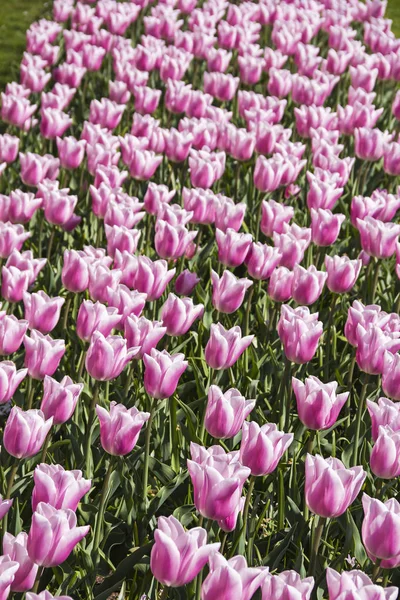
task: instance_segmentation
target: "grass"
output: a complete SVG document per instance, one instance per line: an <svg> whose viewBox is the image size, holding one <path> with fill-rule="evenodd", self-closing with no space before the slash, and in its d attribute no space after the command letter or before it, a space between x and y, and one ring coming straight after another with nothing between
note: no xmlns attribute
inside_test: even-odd
<svg viewBox="0 0 400 600"><path fill-rule="evenodd" d="M5 0L0 3L0 89L4 88L5 84L15 78L17 74L18 65L26 45L26 39L25 34L31 23L41 17L44 12L49 5L49 3L42 0Z"/></svg>
<svg viewBox="0 0 400 600"><path fill-rule="evenodd" d="M396 36L400 36L400 0L389 0L388 5L386 16L393 20L392 29Z"/></svg>

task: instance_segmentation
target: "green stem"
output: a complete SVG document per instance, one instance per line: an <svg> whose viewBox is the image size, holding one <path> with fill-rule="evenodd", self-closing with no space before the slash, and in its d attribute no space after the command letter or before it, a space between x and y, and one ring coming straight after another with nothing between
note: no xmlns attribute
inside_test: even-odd
<svg viewBox="0 0 400 600"><path fill-rule="evenodd" d="M46 461L47 450L48 450L50 443L52 435L51 429L47 435L44 443L41 455L40 462L41 463L45 463Z"/></svg>
<svg viewBox="0 0 400 600"><path fill-rule="evenodd" d="M251 499L254 487L256 481L256 477L252 474L249 481L249 485L246 497L243 513L243 523L242 534L244 538L245 543L247 536L247 524L248 518Z"/></svg>
<svg viewBox="0 0 400 600"><path fill-rule="evenodd" d="M327 343L325 344L326 348L325 376L328 378L330 365L329 366L330 360L331 338L331 331L333 320L334 313L337 305L338 294L333 294L331 305L329 313L326 335L325 339Z"/></svg>
<svg viewBox="0 0 400 600"><path fill-rule="evenodd" d="M282 381L281 382L280 400L281 412L279 422L281 432L284 428L288 420L290 408L291 388L291 361L286 358L286 355L284 359L285 364L285 368Z"/></svg>
<svg viewBox="0 0 400 600"><path fill-rule="evenodd" d="M35 386L33 384L33 379L29 375L27 384L28 386L26 395L27 399L27 403L26 410L32 409L34 390Z"/></svg>
<svg viewBox="0 0 400 600"><path fill-rule="evenodd" d="M318 555L318 551L326 519L320 516L318 518L318 525L317 522L317 517L315 517L313 525L312 538L312 544L310 561L308 575L313 577L315 574L316 564Z"/></svg>
<svg viewBox="0 0 400 600"><path fill-rule="evenodd" d="M169 588L165 586L164 587L161 596L160 595L160 600L165 600L168 596Z"/></svg>
<svg viewBox="0 0 400 600"><path fill-rule="evenodd" d="M147 498L148 476L150 451L151 427L154 416L156 405L156 400L152 399L151 398L150 416L147 424L145 440L145 450L143 472L143 500L145 508L147 508Z"/></svg>
<svg viewBox="0 0 400 600"><path fill-rule="evenodd" d="M67 328L69 312L72 299L72 295L70 293L65 303L64 312L63 322L62 324L63 330L64 332Z"/></svg>
<svg viewBox="0 0 400 600"><path fill-rule="evenodd" d="M99 509L97 514L95 527L93 549L93 553L96 553L94 560L98 562L99 555L98 551L102 532L102 527L104 518L104 514L109 490L109 485L110 479L114 469L115 457L111 457L107 471L104 480L100 498Z"/></svg>
<svg viewBox="0 0 400 600"><path fill-rule="evenodd" d="M49 263L50 262L52 250L55 234L55 228L53 227L49 240L48 245L47 257Z"/></svg>
<svg viewBox="0 0 400 600"><path fill-rule="evenodd" d="M381 559L378 559L376 563L374 565L372 575L372 580L376 583L378 577L380 572L380 569Z"/></svg>
<svg viewBox="0 0 400 600"><path fill-rule="evenodd" d="M96 380L91 403L89 409L88 421L87 426L87 432L85 454L85 464L86 474L90 479L92 467L92 455L91 451L92 431L95 413L95 408L98 401L100 384Z"/></svg>
<svg viewBox="0 0 400 600"><path fill-rule="evenodd" d="M278 532L284 528L285 520L285 502L284 479L284 474L282 469L279 469L278 474Z"/></svg>
<svg viewBox="0 0 400 600"><path fill-rule="evenodd" d="M223 554L226 544L228 533L226 532L224 532L222 539L222 540L219 552L221 553L219 554Z"/></svg>
<svg viewBox="0 0 400 600"><path fill-rule="evenodd" d="M175 396L173 396L169 399L170 417L170 446L171 462L171 466L175 473L179 473L180 464L179 463L179 447L178 443L177 420L177 401Z"/></svg>
<svg viewBox="0 0 400 600"><path fill-rule="evenodd" d="M371 303L374 303L378 282L380 271L380 262L376 260L375 264L375 268L371 295Z"/></svg>
<svg viewBox="0 0 400 600"><path fill-rule="evenodd" d="M11 493L15 478L18 468L19 464L17 461L12 467L10 473L7 484L6 495L5 493L4 499L11 499ZM8 525L8 513L6 513L3 518L2 523L2 537L4 540L4 536L7 531Z"/></svg>
<svg viewBox="0 0 400 600"><path fill-rule="evenodd" d="M44 569L44 567L40 566L38 569L34 585L32 589L32 592L36 594L38 591L41 577L43 573Z"/></svg>
<svg viewBox="0 0 400 600"><path fill-rule="evenodd" d="M368 377L366 377L364 382L362 388L360 395L357 409L356 422L356 428L354 442L354 449L353 453L352 466L357 466L358 460L358 454L360 434L361 424L364 407L364 402L367 390L368 382Z"/></svg>

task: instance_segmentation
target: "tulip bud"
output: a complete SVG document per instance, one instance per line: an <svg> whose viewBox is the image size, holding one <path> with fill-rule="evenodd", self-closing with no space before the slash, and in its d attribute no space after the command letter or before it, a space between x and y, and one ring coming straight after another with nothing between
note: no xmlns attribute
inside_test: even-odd
<svg viewBox="0 0 400 600"><path fill-rule="evenodd" d="M245 400L238 390L232 388L224 393L217 385L211 385L208 392L208 401L205 416L205 428L210 435L216 438L222 439L233 438L241 429L245 420L255 406L256 400Z"/></svg>
<svg viewBox="0 0 400 600"><path fill-rule="evenodd" d="M4 445L8 453L18 459L31 457L37 454L41 449L47 435L50 430L53 423L53 418L46 419L42 411L34 409L24 411L15 405L11 411L6 423L3 440Z"/></svg>
<svg viewBox="0 0 400 600"><path fill-rule="evenodd" d="M240 462L250 468L252 476L265 476L275 470L281 457L293 441L293 434L286 434L278 430L276 425L272 423L267 423L261 427L254 421L243 423L243 432L240 450Z"/></svg>
<svg viewBox="0 0 400 600"><path fill-rule="evenodd" d="M111 402L109 412L97 404L96 411L100 424L100 437L102 446L106 452L112 455L123 456L131 452L136 444L141 430L144 424L150 417L149 413L138 411L135 406L128 410L124 405Z"/></svg>
<svg viewBox="0 0 400 600"><path fill-rule="evenodd" d="M132 348L128 349L126 340L120 336L109 336L105 337L101 332L95 331L92 336L88 350L86 354L85 365L88 372L93 378L99 381L107 381L118 377L128 363L138 352L139 348Z"/></svg>
<svg viewBox="0 0 400 600"><path fill-rule="evenodd" d="M337 382L323 383L316 377L312 376L306 378L304 385L300 380L292 377L292 386L296 397L298 414L301 421L307 428L314 430L320 430L327 429L333 426L337 419L340 411L349 396L349 392L336 395Z"/></svg>
<svg viewBox="0 0 400 600"><path fill-rule="evenodd" d="M170 293L161 310L161 320L166 329L167 334L171 336L177 336L186 334L197 319L201 318L204 312L204 308L203 304L194 305L193 301L189 298L179 298L172 293Z"/></svg>
<svg viewBox="0 0 400 600"><path fill-rule="evenodd" d="M144 386L147 393L152 397L158 399L168 398L174 394L180 377L188 366L188 362L184 360L184 355L179 353L171 355L165 350L161 352L153 348L149 354L145 354L143 358L145 366L144 379Z"/></svg>
<svg viewBox="0 0 400 600"><path fill-rule="evenodd" d="M40 380L44 379L45 375L53 375L59 365L61 359L65 352L65 341L60 339L53 340L49 335L45 336L38 331L32 329L30 338L26 334L24 338L25 354L25 365L28 369L28 373L32 378Z"/></svg>
<svg viewBox="0 0 400 600"><path fill-rule="evenodd" d="M41 410L46 418L53 417L53 423L59 425L68 421L72 416L81 393L85 384L74 384L70 377L66 376L59 382L45 374L43 387L44 391L41 406Z"/></svg>

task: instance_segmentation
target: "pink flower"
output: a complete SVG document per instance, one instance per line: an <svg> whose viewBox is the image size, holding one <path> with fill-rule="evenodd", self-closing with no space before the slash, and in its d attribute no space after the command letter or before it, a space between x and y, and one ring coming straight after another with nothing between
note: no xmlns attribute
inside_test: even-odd
<svg viewBox="0 0 400 600"><path fill-rule="evenodd" d="M293 441L293 433L286 434L278 430L276 425L272 423L267 423L260 427L255 421L243 422L242 435L242 439L240 449L240 462L244 465L250 468L252 475L259 476L264 476L274 471L278 464L284 453Z"/></svg>
<svg viewBox="0 0 400 600"><path fill-rule="evenodd" d="M284 232L284 223L288 223L294 217L294 209L292 206L288 206L278 203L273 200L265 201L262 202L262 214L260 228L263 233L268 237L272 237L274 232L279 234Z"/></svg>
<svg viewBox="0 0 400 600"><path fill-rule="evenodd" d="M162 325L161 321L151 321L144 317L139 317L131 313L125 320L124 325L124 336L127 340L128 348L137 347L141 348L134 358L138 359L142 359L145 354L150 354L152 349L156 347L158 343L166 333L167 328Z"/></svg>
<svg viewBox="0 0 400 600"><path fill-rule="evenodd" d="M69 509L76 511L81 498L91 489L91 481L87 480L82 477L82 472L78 470L70 471L66 470L60 465L49 465L42 463L37 466L34 471L34 485L32 497L32 510L35 511L40 501L46 503L57 509Z"/></svg>
<svg viewBox="0 0 400 600"><path fill-rule="evenodd" d="M221 277L214 271L212 269L211 276L211 281L213 289L212 298L212 302L215 309L226 314L230 314L236 311L242 305L246 291L254 283L246 278L237 278L234 274L227 270L224 271Z"/></svg>
<svg viewBox="0 0 400 600"><path fill-rule="evenodd" d="M231 367L238 360L245 350L249 347L252 342L254 335L242 337L241 327L237 326L227 330L219 323L212 323L210 330L210 337L205 349L205 358L207 363L211 368L219 370Z"/></svg>
<svg viewBox="0 0 400 600"><path fill-rule="evenodd" d="M353 287L359 275L362 265L362 261L359 259L352 260L345 256L332 256L325 255L325 266L327 273L327 286L330 291L336 293L344 293L350 291Z"/></svg>
<svg viewBox="0 0 400 600"><path fill-rule="evenodd" d="M319 298L322 292L327 276L327 272L318 271L316 267L312 264L307 270L298 264L294 266L293 275L292 288L291 292L294 300L300 305L311 305Z"/></svg>
<svg viewBox="0 0 400 600"><path fill-rule="evenodd" d="M305 383L293 377L292 384L297 403L297 410L300 420L307 428L315 430L328 429L334 425L341 409L347 400L350 392L341 393L337 395L336 390L338 385L337 382L323 383L316 377L311 376L306 378Z"/></svg>
<svg viewBox="0 0 400 600"><path fill-rule="evenodd" d="M52 339L49 335L45 335L33 329L29 337L25 335L24 339L25 353L25 366L28 370L28 374L35 379L42 380L47 375L52 376L58 367L62 357L65 352L65 341L62 339Z"/></svg>
<svg viewBox="0 0 400 600"><path fill-rule="evenodd" d="M24 292L23 297L25 313L25 317L29 324L29 329L36 329L45 335L54 329L59 321L61 309L66 299L59 297L49 297L42 289L39 292L30 294L28 292Z"/></svg>
<svg viewBox="0 0 400 600"><path fill-rule="evenodd" d="M178 336L186 334L192 326L195 320L201 318L204 312L204 305L202 304L194 305L193 301L189 298L179 298L172 293L170 293L161 310L161 320L166 329L167 334L173 336Z"/></svg>
<svg viewBox="0 0 400 600"><path fill-rule="evenodd" d="M283 344L286 357L291 361L299 364L303 364L310 361L314 357L317 347L319 339L323 332L323 325L321 321L318 321L318 313L310 314L309 309L305 307L292 308L287 305L282 305L280 317L277 328L278 334Z"/></svg>
<svg viewBox="0 0 400 600"><path fill-rule="evenodd" d="M394 254L397 240L400 233L400 225L393 223L385 223L368 215L362 220L357 218L357 227L360 233L361 243L363 250L368 254L377 258L388 258Z"/></svg>
<svg viewBox="0 0 400 600"><path fill-rule="evenodd" d="M154 241L157 254L164 259L176 259L184 255L191 243L197 235L197 231L188 231L185 226L180 225L176 226L172 226L164 220L157 220L155 230L156 232Z"/></svg>
<svg viewBox="0 0 400 600"><path fill-rule="evenodd" d="M144 424L150 418L150 414L145 412L141 412L135 407L128 409L123 405L115 402L111 402L109 412L97 404L96 411L100 424L100 437L102 446L106 452L112 455L119 456L123 456L131 452L136 444L141 430Z"/></svg>
<svg viewBox="0 0 400 600"><path fill-rule="evenodd" d="M59 425L68 421L72 416L84 386L82 383L74 384L70 377L66 376L59 382L47 375L44 378L43 391L43 395L40 408L46 418L52 417L54 424Z"/></svg>
<svg viewBox="0 0 400 600"><path fill-rule="evenodd" d="M245 260L252 243L252 234L237 233L234 229L228 228L226 232L216 229L216 240L218 248L218 258L221 263L229 267L236 267L242 264Z"/></svg>
<svg viewBox="0 0 400 600"><path fill-rule="evenodd" d="M233 438L241 429L245 420L255 406L255 400L246 400L237 389L231 388L224 393L217 385L211 385L208 392L208 399L205 417L205 428L210 435L216 438L222 439Z"/></svg>
<svg viewBox="0 0 400 600"><path fill-rule="evenodd" d="M341 225L345 219L345 215L341 214L334 214L328 209L321 209L323 208L315 209L311 208L311 221L312 241L318 246L330 246L337 240L340 230Z"/></svg>
<svg viewBox="0 0 400 600"><path fill-rule="evenodd" d="M27 551L27 544L28 534L24 532L20 532L15 538L10 532L5 532L3 540L3 553L18 565L18 569L15 573L11 585L11 590L17 592L25 592L33 588L38 570L38 566L29 557Z"/></svg>
<svg viewBox="0 0 400 600"><path fill-rule="evenodd" d="M3 440L4 445L8 453L18 459L25 458L29 458L37 454L41 449L53 423L53 418L46 419L42 411L34 409L24 411L15 405L11 410L5 426Z"/></svg>
<svg viewBox="0 0 400 600"><path fill-rule="evenodd" d="M184 355L180 353L171 355L165 350L161 352L153 348L149 354L145 354L143 358L145 366L144 381L145 391L152 397L158 399L168 398L174 394L180 377L188 366L188 362L184 360Z"/></svg>
<svg viewBox="0 0 400 600"><path fill-rule="evenodd" d="M291 298L292 292L292 286L294 275L293 271L291 271L284 266L280 266L272 272L268 286L268 295L276 302L285 302Z"/></svg>
<svg viewBox="0 0 400 600"><path fill-rule="evenodd" d="M210 573L204 581L202 585L202 600L212 600L216 598L223 598L230 599L239 598L242 600L250 600L268 575L268 569L264 567L248 567L246 560L243 556L234 556L228 560L218 553L213 553L209 559Z"/></svg>
<svg viewBox="0 0 400 600"><path fill-rule="evenodd" d="M107 381L118 377L127 364L138 352L138 348L127 348L126 340L120 336L109 336L105 337L100 331L95 331L92 336L89 348L86 354L85 365L88 372L94 379L101 381Z"/></svg>

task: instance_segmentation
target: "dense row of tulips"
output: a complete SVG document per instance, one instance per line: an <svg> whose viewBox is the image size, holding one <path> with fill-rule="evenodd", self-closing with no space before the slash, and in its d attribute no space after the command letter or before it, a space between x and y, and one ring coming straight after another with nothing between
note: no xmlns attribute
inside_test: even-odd
<svg viewBox="0 0 400 600"><path fill-rule="evenodd" d="M400 41L393 35L383 0L267 0L236 2L225 0L133 0L54 0L51 14L30 26L18 81L10 82L1 96L0 173L0 245L1 272L0 353L1 498L0 600L25 592L27 600L117 599L276 600L322 598L326 592L331 600L396 600L400 578L400 504L396 499L400 469L400 225L395 221L400 205L397 177L400 173Z"/></svg>

